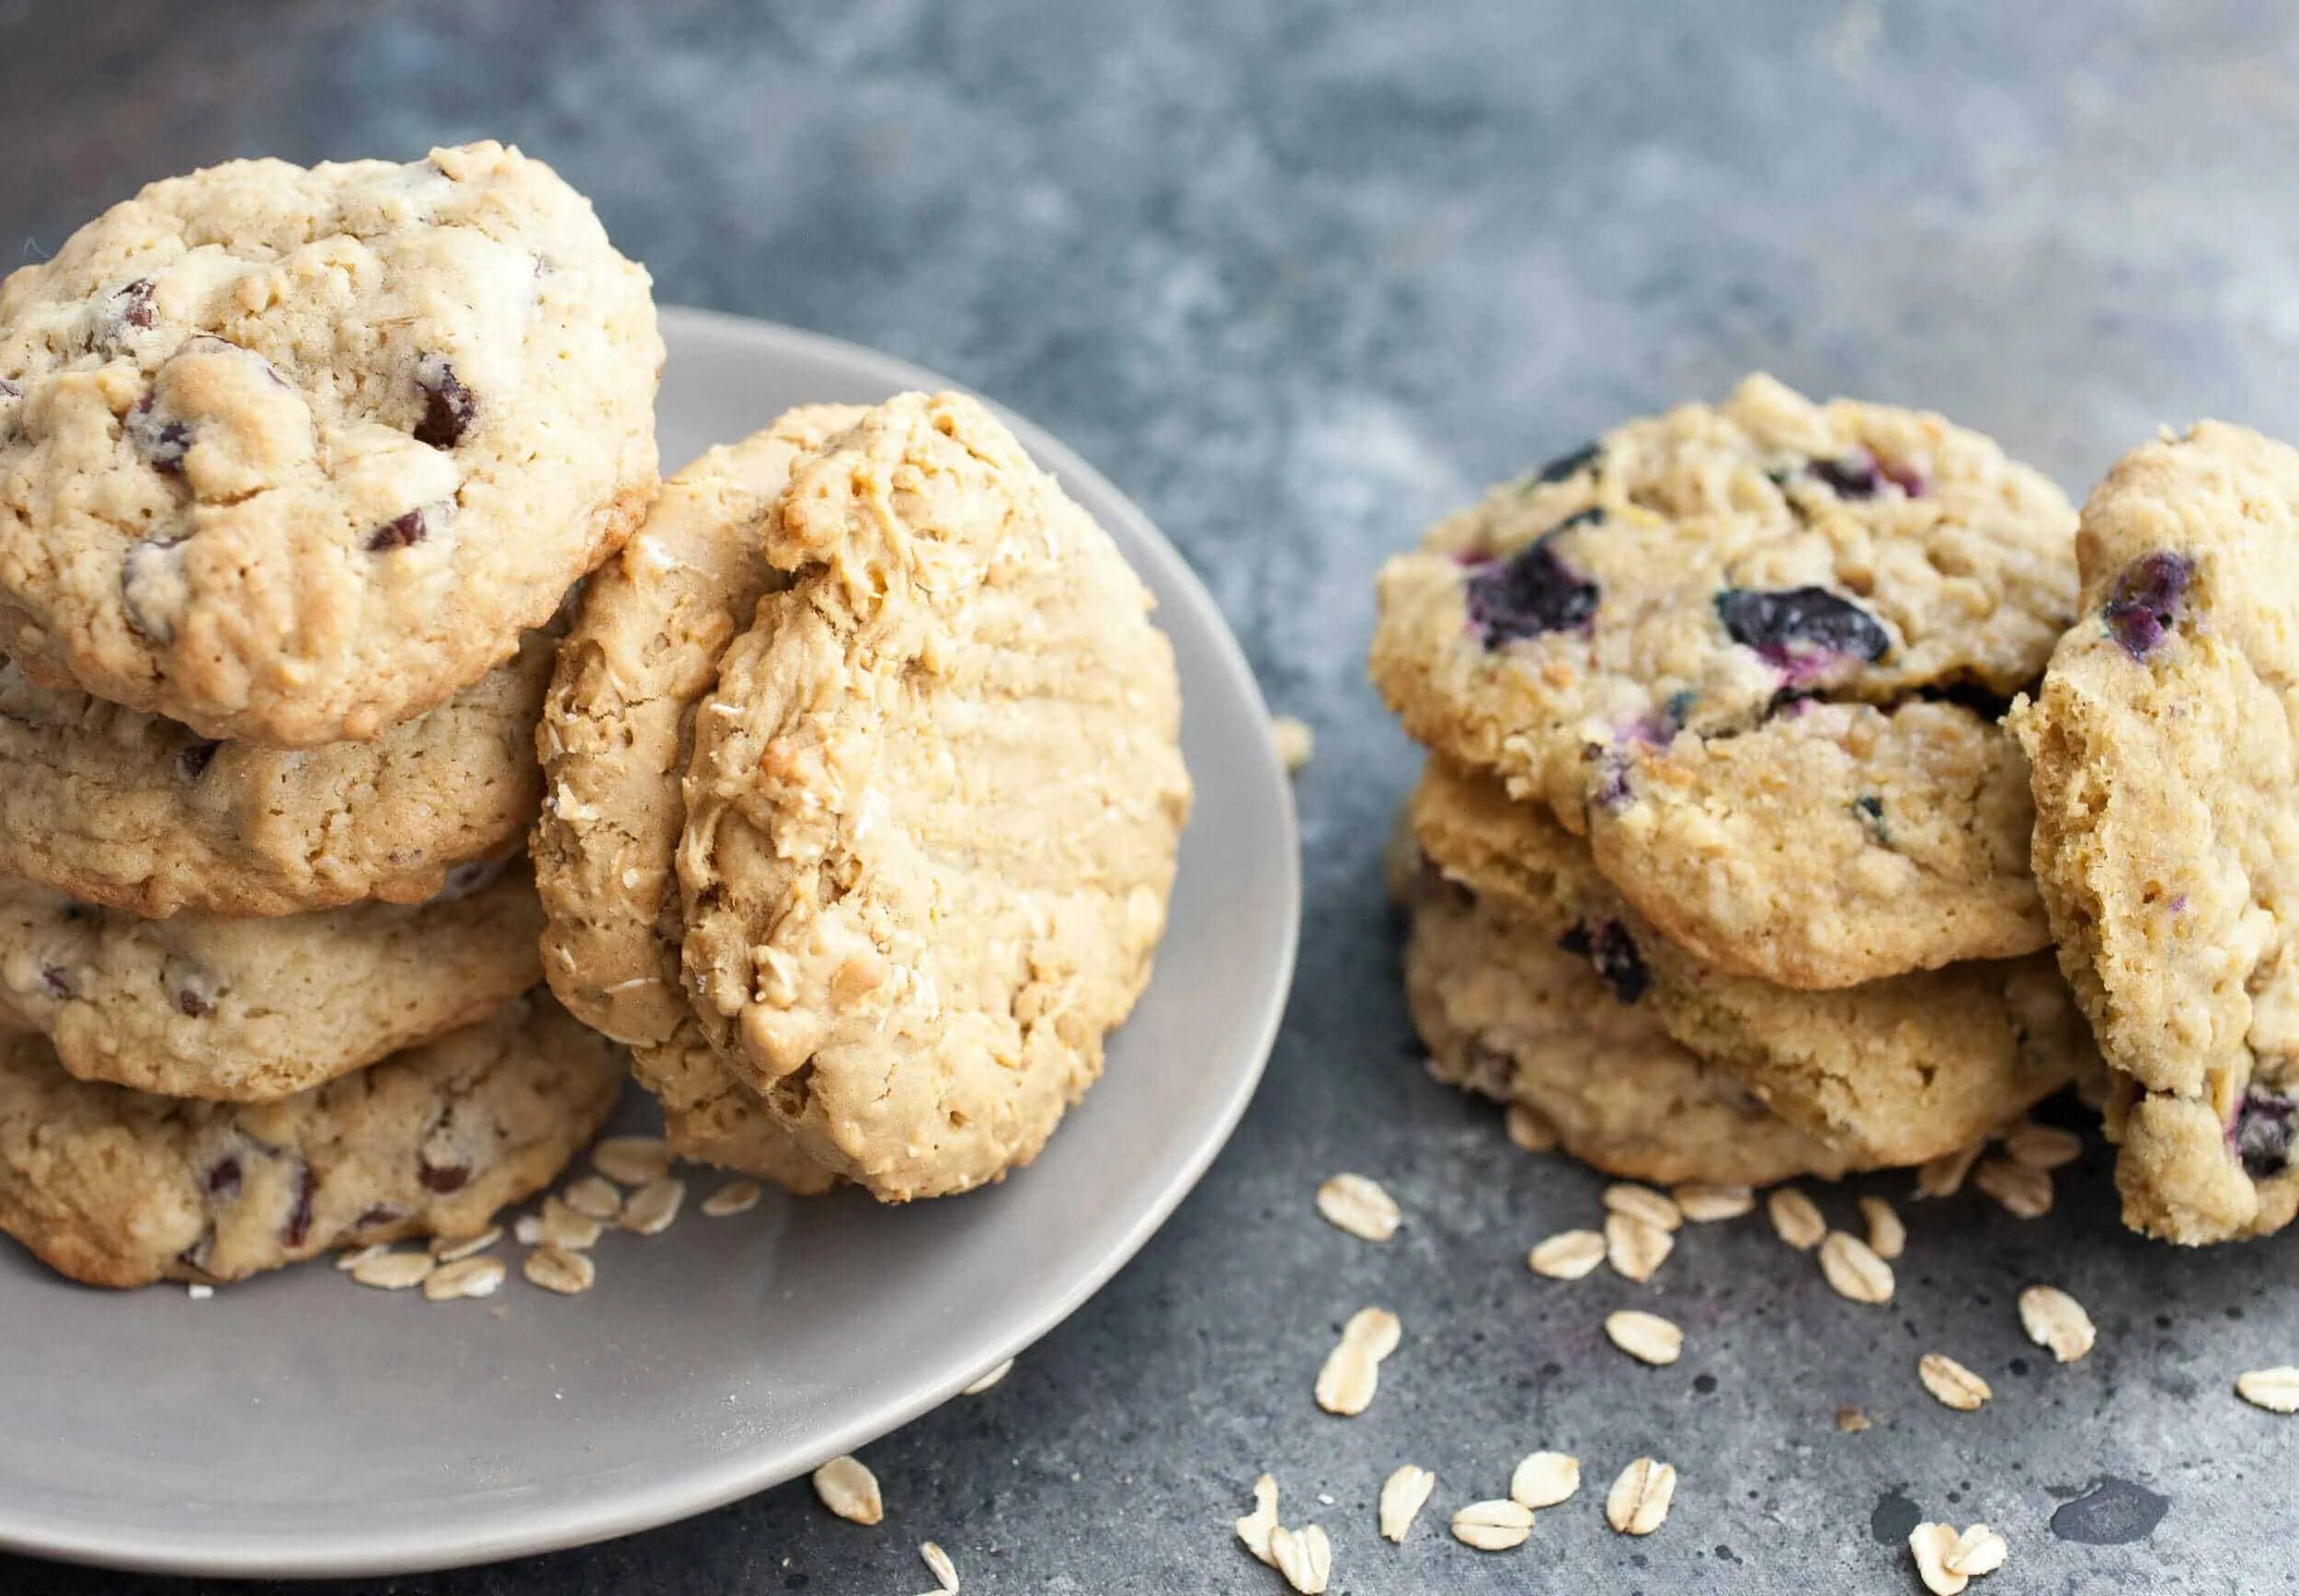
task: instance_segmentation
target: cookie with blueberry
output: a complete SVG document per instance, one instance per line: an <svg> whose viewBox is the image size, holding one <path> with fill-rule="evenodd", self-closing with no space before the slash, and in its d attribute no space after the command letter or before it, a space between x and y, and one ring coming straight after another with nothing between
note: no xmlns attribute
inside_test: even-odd
<svg viewBox="0 0 2299 1596"><path fill-rule="evenodd" d="M614 250L588 203L543 164L485 142L406 164L238 161L152 185L81 228L55 253L0 286L0 654L39 679L185 724L200 735L297 747L365 738L441 702L515 653L522 632L546 621L571 583L621 544L657 486L653 402L662 355L646 273Z"/></svg>
<svg viewBox="0 0 2299 1596"><path fill-rule="evenodd" d="M2299 874L2299 450L2239 427L2206 422L2125 454L2088 498L2079 540L2084 612L2056 648L2040 690L2010 720L2033 765L2035 864L2066 974L2119 1079L2110 1115L2127 1224L2174 1241L2202 1244L2280 1229L2299 1208L2292 1131L2299 1088L2299 907L2288 891Z"/></svg>
<svg viewBox="0 0 2299 1596"><path fill-rule="evenodd" d="M1821 989L2042 948L2048 934L2023 854L2030 820L2023 772L1996 724L2001 702L2033 682L2075 607L2074 514L2057 489L1985 439L1928 414L1842 400L1815 405L1767 377L1751 377L1719 406L1691 405L1624 426L1445 520L1382 570L1372 675L1413 736L1456 762L1493 772L1596 843L1601 866L1626 897L1721 968L1786 986Z"/></svg>

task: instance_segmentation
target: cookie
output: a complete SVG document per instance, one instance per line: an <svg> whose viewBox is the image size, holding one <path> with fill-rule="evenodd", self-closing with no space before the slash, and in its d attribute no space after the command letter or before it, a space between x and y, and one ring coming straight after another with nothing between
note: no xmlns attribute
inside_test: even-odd
<svg viewBox="0 0 2299 1596"><path fill-rule="evenodd" d="M575 580L619 546L656 488L652 405L662 354L646 272L613 251L588 203L544 165L495 143L475 143L404 165L371 161L302 168L277 160L238 161L154 185L81 228L55 255L0 282L0 650L38 678L188 724L201 736L301 747L372 736L444 701L510 656Z"/></svg>
<svg viewBox="0 0 2299 1596"><path fill-rule="evenodd" d="M715 449L667 481L646 520L617 559L593 575L560 656L537 736L550 793L531 844L547 920L543 940L544 971L555 993L576 1017L631 1047L635 1076L664 1105L667 1139L683 1157L765 1177L794 1191L820 1191L832 1180L714 1053L680 986L682 910L673 861L685 813L680 789L692 754L694 709L716 679L718 660L732 637L748 629L760 597L787 581L763 555L764 523L796 460L861 418L857 407L815 406L791 411L740 444Z"/></svg>
<svg viewBox="0 0 2299 1596"><path fill-rule="evenodd" d="M2127 1224L2174 1241L2201 1244L2280 1229L2299 1207L2290 1134L2299 1110L2299 451L2236 427L2205 421L2184 437L2143 445L2118 462L2087 501L2079 544L2085 612L2059 644L2039 693L2011 721L2033 764L2035 865L2067 976L2123 1087L2110 1112Z"/></svg>
<svg viewBox="0 0 2299 1596"><path fill-rule="evenodd" d="M730 645L695 721L678 865L685 913L684 975L711 1043L818 1162L888 1201L962 1191L1027 1162L1101 1069L1105 1032L1123 1020L1150 976L1191 792L1178 747L1179 690L1171 646L1149 621L1151 599L1103 530L1028 459L1007 428L971 398L911 393L891 400L796 468L767 526L766 555L793 583L760 601L756 624Z"/></svg>
<svg viewBox="0 0 2299 1596"><path fill-rule="evenodd" d="M227 1105L177 1100L79 1081L63 1072L45 1041L29 1036L0 1042L0 1226L56 1271L87 1284L126 1287L165 1279L220 1282L280 1267L335 1248L429 1234L460 1238L482 1233L498 1209L543 1187L598 1130L618 1097L623 1065L611 1043L581 1027L539 990L481 1021L315 1090L265 1105Z"/></svg>
<svg viewBox="0 0 2299 1596"><path fill-rule="evenodd" d="M177 723L109 703L78 690L40 687L10 663L0 659L0 872L35 880L85 901L154 919L186 912L245 917L303 914L367 901L418 903L438 894L454 872L511 850L535 815L542 790L532 735L555 659L556 636L541 629L526 635L516 656L438 707L372 739L298 750L208 739Z"/></svg>
<svg viewBox="0 0 2299 1596"><path fill-rule="evenodd" d="M539 980L540 907L524 867L477 866L471 880L422 906L364 905L304 916L240 920L190 915L155 922L83 904L33 884L0 879L0 1028L38 1032L48 1039L59 1066L78 1077L168 1096L260 1102L301 1092L483 1017Z"/></svg>
<svg viewBox="0 0 2299 1596"><path fill-rule="evenodd" d="M2084 1025L2049 956L1965 963L1828 991L1799 992L1718 971L1672 941L1618 896L1593 866L1586 850L1538 804L1511 800L1499 780L1433 758L1409 806L1417 840L1437 870L1509 912L1534 940L1584 959L1619 1003L1645 1013L1679 1044L1732 1076L1784 1119L1875 1166L1912 1165L1978 1142L2073 1079L2090 1051Z"/></svg>
<svg viewBox="0 0 2299 1596"><path fill-rule="evenodd" d="M1672 1041L1648 1007L1620 1001L1590 963L1569 952L1505 907L1441 881L1412 895L1405 965L1409 1005L1437 1078L1538 1113L1570 1155L1618 1178L1667 1183L1688 1181L1762 1185L1804 1176L1836 1177L1859 1166L1857 1157L1813 1137L1774 1113L1730 1077Z"/></svg>
<svg viewBox="0 0 2299 1596"><path fill-rule="evenodd" d="M1518 794L1546 801L1568 829L1607 833L1601 862L1631 900L1738 973L1802 987L1843 986L1916 969L2040 950L2048 935L2019 843L2027 826L2016 761L1993 725L1996 702L2033 683L2075 605L2074 513L2050 482L1939 416L1842 400L1815 405L1767 378L1753 377L1717 407L1692 405L1628 425L1443 521L1381 572L1372 675L1413 736L1459 763L1500 772ZM1723 745L1757 733L1813 782L1790 788ZM1860 798L1901 799L1898 831L1870 826Z"/></svg>

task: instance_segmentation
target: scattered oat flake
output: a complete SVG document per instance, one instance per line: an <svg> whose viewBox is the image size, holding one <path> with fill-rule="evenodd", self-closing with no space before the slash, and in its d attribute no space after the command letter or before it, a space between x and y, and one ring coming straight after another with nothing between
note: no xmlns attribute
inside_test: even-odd
<svg viewBox="0 0 2299 1596"><path fill-rule="evenodd" d="M1960 1411L1975 1411L1993 1396L1992 1388L1984 1379L1957 1361L1939 1352L1927 1352L1919 1359L1918 1369L1919 1378L1929 1393L1946 1407Z"/></svg>
<svg viewBox="0 0 2299 1596"><path fill-rule="evenodd" d="M1852 1301L1873 1305L1888 1304L1893 1295L1894 1281L1891 1268L1866 1242L1844 1231L1830 1231L1822 1242L1818 1255L1823 1274L1834 1291Z"/></svg>
<svg viewBox="0 0 2299 1596"><path fill-rule="evenodd" d="M1888 1261L1898 1259L1904 1253L1905 1243L1905 1227L1889 1202L1880 1196L1865 1195L1859 1199L1859 1205L1867 1225L1869 1248L1880 1258Z"/></svg>
<svg viewBox="0 0 2299 1596"><path fill-rule="evenodd" d="M211 1300L214 1294L214 1287L211 1284L203 1282L190 1282L187 1288L187 1294L189 1300L197 1302Z"/></svg>
<svg viewBox="0 0 2299 1596"><path fill-rule="evenodd" d="M2050 1285L2033 1285L2022 1290L2017 1302L2022 1325L2033 1343L2047 1348L2062 1364L2079 1360L2092 1349L2097 1335L2094 1325L2083 1306L2067 1293Z"/></svg>
<svg viewBox="0 0 2299 1596"><path fill-rule="evenodd" d="M1984 1143L1975 1144L1936 1157L1920 1166L1917 1174L1917 1188L1920 1194L1927 1198L1941 1199L1953 1195L1961 1187L1985 1146Z"/></svg>
<svg viewBox="0 0 2299 1596"><path fill-rule="evenodd" d="M560 1294L575 1295L589 1289L595 1282L595 1266L588 1254L547 1243L527 1254L522 1262L522 1274L532 1284Z"/></svg>
<svg viewBox="0 0 2299 1596"><path fill-rule="evenodd" d="M1798 1188L1784 1185L1769 1192L1767 1201L1768 1217L1780 1238L1798 1250L1810 1250L1819 1245L1827 1233L1825 1222L1812 1200Z"/></svg>
<svg viewBox="0 0 2299 1596"><path fill-rule="evenodd" d="M1401 1544L1413 1523L1433 1492L1437 1477L1430 1471L1409 1464L1395 1469L1384 1483L1378 1500L1379 1534L1391 1542Z"/></svg>
<svg viewBox="0 0 2299 1596"><path fill-rule="evenodd" d="M1744 1185L1721 1185L1695 1182L1681 1184L1672 1189L1671 1196L1685 1220L1695 1223L1710 1223L1732 1219L1746 1214L1754 1207L1753 1189Z"/></svg>
<svg viewBox="0 0 2299 1596"><path fill-rule="evenodd" d="M565 1205L579 1214L604 1222L611 1222L616 1218L622 1209L623 1194L613 1183L598 1175L588 1175L569 1183L559 1195Z"/></svg>
<svg viewBox="0 0 2299 1596"><path fill-rule="evenodd" d="M1507 1139L1523 1151L1538 1154L1555 1150L1560 1136L1553 1124L1537 1111L1525 1104L1511 1104L1504 1118Z"/></svg>
<svg viewBox="0 0 2299 1596"><path fill-rule="evenodd" d="M633 1233L647 1236L658 1235L669 1228L681 1211L686 1192L686 1182L675 1177L666 1177L650 1182L633 1192L624 1204L620 1220L623 1228Z"/></svg>
<svg viewBox="0 0 2299 1596"><path fill-rule="evenodd" d="M2270 1412L2288 1415L2299 1410L2299 1368L2284 1365L2245 1372L2236 1378L2236 1390L2247 1401Z"/></svg>
<svg viewBox="0 0 2299 1596"><path fill-rule="evenodd" d="M379 1255L366 1259L349 1271L354 1281L362 1285L390 1291L407 1289L421 1284L437 1265L428 1252L387 1250Z"/></svg>
<svg viewBox="0 0 2299 1596"><path fill-rule="evenodd" d="M735 1180L721 1185L706 1196L699 1205L701 1213L707 1217L728 1217L747 1212L755 1207L762 1197L762 1189L757 1181L747 1180Z"/></svg>
<svg viewBox="0 0 2299 1596"><path fill-rule="evenodd" d="M954 1596L960 1590L960 1579L954 1563L947 1553L936 1543L930 1540L921 1544L919 1549L921 1559L934 1575L946 1596Z"/></svg>
<svg viewBox="0 0 2299 1596"><path fill-rule="evenodd" d="M986 1373L972 1383L962 1388L961 1395L970 1396L984 1394L1001 1383L1013 1368L1015 1360L1009 1358Z"/></svg>
<svg viewBox="0 0 2299 1596"><path fill-rule="evenodd" d="M1972 1172L1972 1182L2006 1210L2022 1220L2040 1218L2051 1212L2053 1199L2053 1180L2046 1170L2019 1164L2005 1158L1991 1157L1981 1162Z"/></svg>
<svg viewBox="0 0 2299 1596"><path fill-rule="evenodd" d="M1320 1214L1335 1226L1363 1239L1380 1243L1391 1237L1402 1221L1398 1204L1376 1180L1361 1175L1345 1172L1333 1176L1319 1186L1315 1201Z"/></svg>
<svg viewBox="0 0 2299 1596"><path fill-rule="evenodd" d="M1582 1229L1562 1232L1545 1239L1531 1249L1527 1261L1533 1271L1550 1279L1576 1280L1585 1276L1607 1260L1607 1239L1596 1232Z"/></svg>
<svg viewBox="0 0 2299 1596"><path fill-rule="evenodd" d="M1519 1462L1513 1472L1509 1490L1510 1499L1529 1510L1537 1510L1562 1503L1577 1492L1581 1482L1581 1464L1577 1457L1550 1450L1530 1454Z"/></svg>
<svg viewBox="0 0 2299 1596"><path fill-rule="evenodd" d="M1920 1577L1927 1590L1938 1596L1956 1596L1966 1589L1969 1578L1946 1567L1946 1558L1958 1544L1958 1533L1951 1525L1928 1522L1919 1523L1909 1534L1908 1545Z"/></svg>
<svg viewBox="0 0 2299 1596"><path fill-rule="evenodd" d="M1681 1353L1684 1334L1676 1325L1661 1317L1639 1310L1618 1310L1608 1316L1604 1324L1606 1334L1618 1349L1640 1361L1654 1366L1665 1366L1676 1362Z"/></svg>
<svg viewBox="0 0 2299 1596"><path fill-rule="evenodd" d="M667 1143L660 1138L649 1136L619 1136L603 1139L591 1150L590 1164L604 1176L626 1186L644 1186L669 1174L675 1159Z"/></svg>
<svg viewBox="0 0 2299 1596"><path fill-rule="evenodd" d="M1942 1559L1947 1571L1969 1577L1984 1576L2001 1568L2007 1556L2008 1547L2006 1538L1983 1522L1966 1527Z"/></svg>
<svg viewBox="0 0 2299 1596"><path fill-rule="evenodd" d="M578 1212L555 1195L546 1199L535 1226L535 1242L572 1250L587 1249L597 1243L603 1228L600 1221Z"/></svg>
<svg viewBox="0 0 2299 1596"><path fill-rule="evenodd" d="M1843 1433L1853 1434L1863 1432L1872 1427L1872 1422L1866 1411L1858 1406L1845 1405L1836 1409L1834 1418L1835 1428Z"/></svg>
<svg viewBox="0 0 2299 1596"><path fill-rule="evenodd" d="M2076 1133L2059 1127L2029 1123L2020 1124L2004 1137L2002 1149L2014 1162L2031 1168L2052 1170L2076 1161L2082 1155L2083 1142Z"/></svg>
<svg viewBox="0 0 2299 1596"><path fill-rule="evenodd" d="M1676 1203L1660 1191L1636 1183L1618 1182L1607 1187L1602 1194L1603 1204L1609 1213L1627 1214L1641 1219L1661 1229L1673 1232L1682 1225L1683 1216Z"/></svg>
<svg viewBox="0 0 2299 1596"><path fill-rule="evenodd" d="M1523 1544L1530 1535L1534 1523L1534 1512L1514 1500L1499 1499L1472 1503L1456 1511L1449 1523L1455 1538L1478 1550L1490 1552L1508 1550Z"/></svg>
<svg viewBox="0 0 2299 1596"><path fill-rule="evenodd" d="M1673 1465L1641 1456L1622 1470L1607 1495L1606 1516L1612 1528L1621 1533L1641 1536L1655 1531L1668 1515L1677 1480Z"/></svg>
<svg viewBox="0 0 2299 1596"><path fill-rule="evenodd" d="M515 1240L521 1246L532 1247L541 1244L543 1239L543 1222L539 1213L518 1216L512 1228Z"/></svg>
<svg viewBox="0 0 2299 1596"><path fill-rule="evenodd" d="M499 1258L475 1254L442 1263L423 1282L424 1296L431 1302L482 1298L494 1294L508 1276L508 1268Z"/></svg>
<svg viewBox="0 0 2299 1596"><path fill-rule="evenodd" d="M1278 1488L1273 1476L1264 1473L1256 1479L1253 1488L1255 1508L1252 1513L1235 1521L1236 1533L1251 1553L1261 1562L1275 1567L1271 1541L1277 1525Z"/></svg>
<svg viewBox="0 0 2299 1596"><path fill-rule="evenodd" d="M1331 1567L1331 1551L1328 1538L1321 1527L1312 1523L1297 1532L1279 1525L1272 1531L1270 1544L1273 1563L1294 1590L1305 1596L1319 1596L1327 1590Z"/></svg>
<svg viewBox="0 0 2299 1596"><path fill-rule="evenodd" d="M815 1470L811 1479L818 1498L834 1514L849 1522L867 1526L876 1526L884 1518L884 1502L878 1480L868 1467L852 1455L841 1455L830 1460Z"/></svg>
<svg viewBox="0 0 2299 1596"><path fill-rule="evenodd" d="M1284 768L1289 775L1297 773L1311 762L1315 750L1315 735L1312 728L1297 717L1283 714L1272 717L1270 727L1272 742Z"/></svg>
<svg viewBox="0 0 2299 1596"><path fill-rule="evenodd" d="M390 1245L385 1243L377 1243L339 1253L335 1261L335 1268L341 1271L350 1271L367 1260L382 1256L392 1250Z"/></svg>
<svg viewBox="0 0 2299 1596"><path fill-rule="evenodd" d="M434 1258L442 1264L458 1262L486 1251L501 1240L504 1234L501 1226L494 1226L473 1237L458 1239L438 1237L431 1237L429 1249Z"/></svg>
<svg viewBox="0 0 2299 1596"><path fill-rule="evenodd" d="M1615 1272L1639 1283L1649 1280L1672 1251L1676 1240L1670 1231L1630 1214L1617 1212L1607 1214L1605 1230L1606 1256Z"/></svg>
<svg viewBox="0 0 2299 1596"><path fill-rule="evenodd" d="M1352 1316L1344 1327L1341 1340L1321 1368L1313 1392L1320 1408L1339 1416L1355 1416L1363 1412L1375 1396L1379 1362L1396 1351L1401 1338L1401 1324L1395 1315L1384 1309L1368 1307Z"/></svg>

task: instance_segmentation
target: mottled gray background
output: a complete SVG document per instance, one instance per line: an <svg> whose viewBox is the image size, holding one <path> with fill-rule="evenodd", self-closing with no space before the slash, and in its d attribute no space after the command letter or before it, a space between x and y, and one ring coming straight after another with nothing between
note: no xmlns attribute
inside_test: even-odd
<svg viewBox="0 0 2299 1596"><path fill-rule="evenodd" d="M1264 1089L1230 1150L1157 1242L1000 1387L867 1449L891 1504L877 1532L831 1520L800 1485L628 1542L490 1569L364 1584L370 1592L908 1592L930 1583L912 1548L939 1538L978 1592L1275 1592L1228 1529L1264 1467L1334 1533L1337 1592L1916 1590L1900 1538L1919 1514L1997 1524L2012 1558L1979 1592L2291 1590L2299 1427L2237 1403L2236 1372L2293 1358L2293 1239L2187 1256L2122 1235L2096 1159L2046 1222L2019 1225L1971 1196L1914 1213L1899 1301L1885 1311L1844 1303L1755 1221L1692 1236L1653 1284L1539 1282L1520 1263L1530 1239L1595 1210L1592 1177L1510 1149L1492 1116L1423 1079L1395 987L1376 851L1413 761L1361 678L1375 564L1436 511L1626 413L1719 391L1759 364L1804 387L1935 405L1998 437L2076 490L2157 424L2205 414L2299 431L2299 17L2275 3L1493 0L1487 5L822 1L806 4L105 4L0 3L0 248L29 258L144 180L232 154L414 157L429 143L498 135L557 163L672 300L755 314L861 340L938 368L1047 423L1138 498L1189 555L1244 640L1273 701L1319 727L1320 759L1299 782L1310 885L1299 988ZM1444 1537L1437 1509L1504 1490L1511 1461L1538 1444L1579 1451L1598 1477L1648 1449L1684 1471L1674 1516L1645 1542L1613 1537L1592 1497L1548 1512L1522 1551L1482 1558ZM1315 1411L1307 1386L1341 1318L1378 1299L1408 1326L1371 1413L1346 1424ZM1308 1208L1317 1179L1344 1166L1383 1177L1412 1217L1385 1250L1331 1231ZM2010 1299L2042 1276L2092 1305L2099 1350L2062 1369L2021 1340ZM1684 1321L1690 1350L1673 1370L1630 1367L1597 1338L1602 1312L1634 1299ZM1441 1476L1431 1514L1401 1551L1373 1538L1377 1484L1407 1459ZM1996 1384L1983 1414L1950 1415L1915 1385L1916 1354L1950 1348ZM77 1596L143 1583L0 1557L0 1587ZM1845 1402L1878 1418L1863 1435L1831 1426Z"/></svg>

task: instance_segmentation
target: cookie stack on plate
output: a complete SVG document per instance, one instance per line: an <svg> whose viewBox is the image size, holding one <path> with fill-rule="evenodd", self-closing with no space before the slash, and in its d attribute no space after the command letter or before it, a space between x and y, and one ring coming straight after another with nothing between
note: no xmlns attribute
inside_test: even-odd
<svg viewBox="0 0 2299 1596"><path fill-rule="evenodd" d="M2026 760L1999 719L2014 696L2033 687L2076 610L2076 513L2050 482L1939 416L1845 401L1818 405L1758 376L1724 401L1630 423L1445 520L1382 571L1372 672L1384 695L1432 756L1409 808L1410 850L1398 879L1413 920L1407 968L1414 1014L1443 1076L1517 1105L1523 1131L1633 1179L1749 1183L1925 1161L1974 1146L2087 1068L2091 1040L2048 949L2052 937L2028 857L2033 814Z"/></svg>
<svg viewBox="0 0 2299 1596"><path fill-rule="evenodd" d="M624 542L657 490L652 404L662 355L646 273L614 252L587 202L542 165L487 142L404 165L239 162L150 187L0 286L0 1224L64 1273L102 1284L232 1279L347 1242L478 1232L497 1208L543 1183L596 1131L616 1095L621 1059L538 986L541 908L519 849L542 793L532 741L566 592Z"/></svg>

